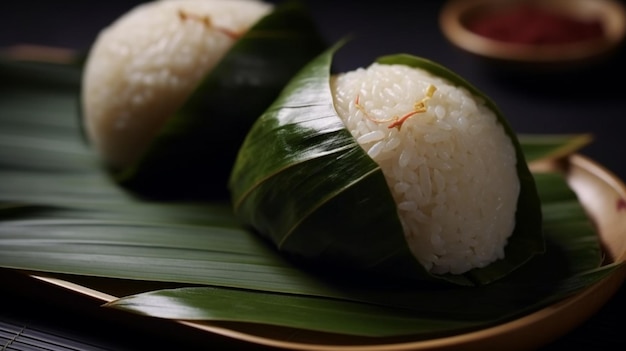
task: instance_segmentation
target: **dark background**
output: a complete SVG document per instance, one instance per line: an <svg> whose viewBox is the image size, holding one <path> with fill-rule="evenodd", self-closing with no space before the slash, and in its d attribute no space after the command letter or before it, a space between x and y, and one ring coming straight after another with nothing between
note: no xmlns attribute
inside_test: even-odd
<svg viewBox="0 0 626 351"><path fill-rule="evenodd" d="M613 59L590 69L580 69L552 75L539 75L496 70L452 46L443 36L438 26L438 17L443 1L415 0L411 1L385 0L376 2L312 0L306 1L322 32L330 44L350 34L354 38L336 55L336 69L343 71L369 65L378 56L397 53L408 53L425 57L438 62L452 69L482 90L495 101L517 133L591 133L596 139L580 152L591 158L622 179L626 179L626 164L622 161L626 126L625 51L622 47ZM46 45L86 51L100 30L141 1L121 0L96 1L60 0L54 1L32 0L26 1L3 2L0 6L0 48L25 43ZM31 326L51 327L120 348L145 349L158 345L164 349L183 344L202 348L214 341L201 335L158 335L148 330L149 323L138 329L137 322L119 323L115 318L107 319L77 301L73 308L52 306L58 303L51 295L44 299L39 296L16 297L17 292L8 292L0 281L0 288L6 296L0 295L0 316ZM626 293L623 286L617 296L586 324L547 348L567 346L594 347L626 345L620 331L625 312Z"/></svg>
<svg viewBox="0 0 626 351"><path fill-rule="evenodd" d="M596 140L582 151L622 178L626 178L626 164L622 162L624 147L623 132L626 128L626 111L624 107L626 74L622 68L626 62L623 48L613 60L591 70L579 70L555 76L511 75L494 72L487 66L452 46L443 36L438 26L438 13L444 1L427 0L411 1L389 0L373 2L355 1L305 0L319 25L320 32L332 43L350 34L354 39L336 55L335 66L342 71L368 65L378 56L403 52L426 57L447 66L463 76L496 101L518 133L592 133ZM143 1L131 0L87 1L71 0L31 0L27 1L2 2L0 14L0 47L23 43L43 44L86 51L100 30L129 9Z"/></svg>

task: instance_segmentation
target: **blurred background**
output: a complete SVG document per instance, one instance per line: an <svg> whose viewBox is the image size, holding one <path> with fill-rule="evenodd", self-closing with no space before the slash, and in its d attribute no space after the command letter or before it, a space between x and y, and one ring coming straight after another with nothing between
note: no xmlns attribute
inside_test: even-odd
<svg viewBox="0 0 626 351"><path fill-rule="evenodd" d="M621 68L625 55L623 46L614 58L605 64L587 70L571 71L566 74L552 75L517 74L497 71L455 47L445 39L439 27L438 14L445 1L438 0L403 1L389 0L376 2L317 0L304 0L317 22L320 31L330 44L348 35L353 39L336 55L335 68L343 71L370 64L378 56L403 52L422 56L438 62L454 70L489 95L500 107L518 133L593 133L595 141L582 152L626 179L626 163L622 162L620 153L624 151L622 131L626 130L626 111L621 108L626 97L622 87L626 74ZM3 3L0 13L0 47L26 43L47 45L86 51L101 29L109 24L122 14L143 1L135 0L84 1L76 0L32 0Z"/></svg>
<svg viewBox="0 0 626 351"><path fill-rule="evenodd" d="M455 71L483 91L495 101L517 133L591 133L595 139L593 143L585 147L582 152L621 178L626 180L626 163L623 159L626 124L626 92L623 86L626 76L622 68L626 58L625 47L620 48L613 58L598 66L559 74L530 74L512 71L502 71L461 51L446 40L439 27L438 16L445 1L439 0L386 0L377 2L324 0L303 0L308 6L318 25L320 31L330 44L350 34L352 40L336 55L335 68L341 72L368 65L379 56L398 53L407 53L424 57L440 63ZM100 31L121 15L144 1L128 0L87 1L82 0L31 0L4 2L0 6L0 48L23 44L33 44L64 48L86 52ZM583 344L574 334L560 345L585 347L594 345L594 337L614 340L616 344L624 345L620 331L614 328L621 313L623 321L624 307L615 300L600 313L603 317L584 327L589 332ZM3 313L13 309L15 314L25 316L23 306L9 306L5 304ZM144 335L135 331L134 336L141 345L146 346ZM26 313L37 315L37 306L31 306L35 312ZM70 328L81 328L75 324Z"/></svg>

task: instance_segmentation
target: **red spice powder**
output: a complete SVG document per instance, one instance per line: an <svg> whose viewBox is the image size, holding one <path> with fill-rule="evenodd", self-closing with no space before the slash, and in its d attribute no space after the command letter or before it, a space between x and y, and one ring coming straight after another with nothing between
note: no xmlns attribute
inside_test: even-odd
<svg viewBox="0 0 626 351"><path fill-rule="evenodd" d="M468 29L480 35L493 39L508 42L539 45L569 43L595 39L604 35L604 30L599 20L586 21L561 14L555 13L531 4L522 4L510 8L477 17L473 21L467 22Z"/></svg>

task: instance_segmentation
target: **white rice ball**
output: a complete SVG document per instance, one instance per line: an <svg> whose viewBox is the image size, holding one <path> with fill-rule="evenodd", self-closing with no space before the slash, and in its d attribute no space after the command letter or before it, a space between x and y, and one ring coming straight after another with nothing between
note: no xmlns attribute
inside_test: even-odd
<svg viewBox="0 0 626 351"><path fill-rule="evenodd" d="M164 0L145 3L134 8L101 31L88 55L82 82L82 105L85 130L90 141L112 168L121 168L131 165L145 150L168 118L179 109L207 73L214 68L241 35L273 9L273 5L253 0Z"/></svg>
<svg viewBox="0 0 626 351"><path fill-rule="evenodd" d="M404 229L406 240L413 254L426 269L435 274L451 273L460 274L477 267L482 267L504 257L504 248L515 226L515 215L520 186L516 168L516 155L514 146L493 112L469 92L423 70L402 65L375 64L336 76L331 81L336 111L359 144L381 168L397 205L397 210Z"/></svg>

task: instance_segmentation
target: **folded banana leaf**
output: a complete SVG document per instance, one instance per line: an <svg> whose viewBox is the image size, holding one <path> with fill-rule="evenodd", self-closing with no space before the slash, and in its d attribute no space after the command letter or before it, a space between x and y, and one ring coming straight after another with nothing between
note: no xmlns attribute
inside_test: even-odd
<svg viewBox="0 0 626 351"><path fill-rule="evenodd" d="M496 325L527 314L569 296L608 276L618 266L612 265L600 267L602 254L598 247L594 229L562 176L558 174L536 174L536 178L542 200L548 248L546 255L536 258L517 272L500 281L479 288L457 287L426 289L422 286L359 284L332 281L335 292L316 293L314 288L305 294L278 293L209 287L185 287L153 291L129 296L107 303L108 307L159 318L200 321L232 321L272 325L318 332L337 333L358 337L392 337L409 336L414 339L451 335Z"/></svg>
<svg viewBox="0 0 626 351"><path fill-rule="evenodd" d="M237 150L253 121L271 104L287 82L301 67L327 47L306 7L300 1L287 1L279 4L239 39L214 69L209 72L200 85L177 112L167 122L141 159L130 167L111 171L119 183L141 196L166 200L226 198L225 184Z"/></svg>
<svg viewBox="0 0 626 351"><path fill-rule="evenodd" d="M542 204L548 251L505 279L481 288L457 287L430 289L408 285L360 285L355 282L324 279L287 261L256 235L242 226L228 202L212 201L205 203L163 203L137 199L111 180L99 166L97 157L81 139L78 105L80 66L17 62L1 59L0 64L0 268L77 276L104 277L129 281L148 281L201 286L196 289L165 290L134 296L111 303L110 307L167 318L242 321L356 335L381 336L407 335L423 337L458 332L505 321L570 295L600 280L614 270L614 266L601 266L602 252L595 231L568 185L559 174L534 174ZM524 150L533 150L533 159L542 159L564 149L573 152L582 146L577 135L548 137L540 142L533 136L519 137ZM273 315L263 314L270 306ZM299 318L298 311L306 314L307 318Z"/></svg>
<svg viewBox="0 0 626 351"><path fill-rule="evenodd" d="M370 273L425 281L448 282L463 285L478 285L487 284L504 276L544 250L541 226L541 212L535 184L516 136L494 103L470 84L444 67L425 59L408 55L384 56L376 61L385 64L398 64L422 68L468 90L486 101L486 105L493 110L516 148L517 170L520 186L516 215L516 225L505 249L505 258L481 268L475 268L464 274L432 274L424 269L410 251L397 212L397 208L381 169L365 152L346 128L334 109L330 83L332 58L340 43L319 56L304 68L289 84L274 104L254 124L239 151L229 183L235 212L243 222L274 243L280 251L304 264L321 265L323 270L339 272L345 267L348 275L367 274L366 279L373 279Z"/></svg>

